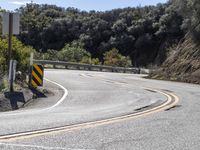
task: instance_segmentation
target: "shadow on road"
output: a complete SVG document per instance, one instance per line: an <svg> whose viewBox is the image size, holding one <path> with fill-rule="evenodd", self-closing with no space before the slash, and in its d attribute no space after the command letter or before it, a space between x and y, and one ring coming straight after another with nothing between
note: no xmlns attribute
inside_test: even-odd
<svg viewBox="0 0 200 150"><path fill-rule="evenodd" d="M25 103L25 98L23 92L5 92L4 94L5 98L9 99L10 101L11 106L13 110L17 110L18 108L17 102L20 102Z"/></svg>
<svg viewBox="0 0 200 150"><path fill-rule="evenodd" d="M45 92L42 92L39 90L32 88L29 89L32 91L33 95L33 99L38 98L46 98L47 96L43 93Z"/></svg>

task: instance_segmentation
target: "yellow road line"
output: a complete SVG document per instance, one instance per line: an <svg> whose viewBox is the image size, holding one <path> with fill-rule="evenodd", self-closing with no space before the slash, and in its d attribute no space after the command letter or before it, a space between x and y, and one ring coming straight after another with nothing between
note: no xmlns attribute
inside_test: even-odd
<svg viewBox="0 0 200 150"><path fill-rule="evenodd" d="M31 132L27 132L16 134L4 136L0 136L0 140L17 140L27 138L31 138L39 136L47 135L52 134L56 134L64 132L74 131L75 130L79 130L83 129L92 128L104 125L111 124L124 121L135 119L141 117L155 113L168 109L175 106L178 103L179 99L175 94L171 93L164 92L157 90L153 90L160 93L166 96L167 97L167 101L159 106L155 107L151 109L140 112L113 118L109 119L100 120L98 121L94 121L86 123L82 123L74 125L69 125L61 127L57 127L49 129L40 130Z"/></svg>

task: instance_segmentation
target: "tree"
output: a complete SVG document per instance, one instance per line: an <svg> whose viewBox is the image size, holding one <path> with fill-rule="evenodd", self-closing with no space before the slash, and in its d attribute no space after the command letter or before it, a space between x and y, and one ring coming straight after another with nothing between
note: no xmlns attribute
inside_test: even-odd
<svg viewBox="0 0 200 150"><path fill-rule="evenodd" d="M61 51L66 44L70 44L74 41L78 41L82 43L81 49L82 48L90 53L92 58L97 58L101 61L103 61L104 53L108 51L114 47L118 49L120 54L125 56L129 56L136 66L146 66L150 63L155 63L160 62L158 65L163 61L164 57L162 57L162 61L155 61L169 47L184 37L184 32L187 32L189 27L193 26L194 22L199 22L194 20L198 20L198 0L183 0L184 2L180 3L180 0L172 0L165 4L159 4L156 6L150 6L130 8L116 9L109 11L102 12L92 11L88 12L79 10L71 7L66 9L52 5L40 5L32 3L28 4L24 7L21 7L18 11L21 13L22 19L21 18L22 30L19 39L24 43L32 46L43 53L50 49ZM182 15L180 11L184 12L183 8L191 9L194 5L195 8L190 15ZM175 5L175 1L179 1L180 5L181 6Z"/></svg>
<svg viewBox="0 0 200 150"><path fill-rule="evenodd" d="M60 51L58 53L58 59L61 61L75 62L79 62L85 57L90 57L90 54L84 49L79 46L75 47L73 45L67 44L66 44L64 48Z"/></svg>
<svg viewBox="0 0 200 150"><path fill-rule="evenodd" d="M2 35L2 16L0 14L0 35ZM0 13L6 12L5 11L3 8L2 10L0 6Z"/></svg>
<svg viewBox="0 0 200 150"><path fill-rule="evenodd" d="M174 9L177 9L178 13L182 15L184 19L182 26L185 32L191 31L189 32L192 33L193 36L196 41L200 42L200 17L199 19L200 13L200 1L198 0L171 0L172 6L176 8Z"/></svg>
<svg viewBox="0 0 200 150"><path fill-rule="evenodd" d="M54 5L41 5L33 3L30 3L25 6L26 7L21 7L17 10L21 15L21 33L19 37L22 42L28 45L31 45L38 50L43 49L43 43L42 45L43 39L42 34L45 28L50 25L50 24L54 19L61 18L65 17L64 9L61 8Z"/></svg>

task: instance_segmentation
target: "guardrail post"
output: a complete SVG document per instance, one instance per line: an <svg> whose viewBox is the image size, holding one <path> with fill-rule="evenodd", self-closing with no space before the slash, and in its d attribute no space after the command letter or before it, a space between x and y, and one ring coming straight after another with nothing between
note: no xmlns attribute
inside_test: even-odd
<svg viewBox="0 0 200 150"><path fill-rule="evenodd" d="M134 74L137 74L138 70L136 69L132 69L132 71L130 71Z"/></svg>
<svg viewBox="0 0 200 150"><path fill-rule="evenodd" d="M123 71L123 73L126 73L126 68L124 68Z"/></svg>
<svg viewBox="0 0 200 150"><path fill-rule="evenodd" d="M56 65L54 64L53 63L53 68L56 69Z"/></svg>
<svg viewBox="0 0 200 150"><path fill-rule="evenodd" d="M77 70L80 70L80 66L77 65ZM84 70L85 70L85 69L84 68Z"/></svg>
<svg viewBox="0 0 200 150"><path fill-rule="evenodd" d="M141 70L142 69L138 68L138 74L141 74Z"/></svg>
<svg viewBox="0 0 200 150"><path fill-rule="evenodd" d="M91 66L92 65L88 66L88 70L91 71Z"/></svg>

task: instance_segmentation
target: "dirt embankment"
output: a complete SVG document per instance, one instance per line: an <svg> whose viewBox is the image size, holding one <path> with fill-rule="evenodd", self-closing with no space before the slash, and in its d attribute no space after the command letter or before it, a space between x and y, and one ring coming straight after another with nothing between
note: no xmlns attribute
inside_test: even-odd
<svg viewBox="0 0 200 150"><path fill-rule="evenodd" d="M162 68L157 69L153 72L150 75L151 78L165 80L181 81L184 82L195 83L200 84L200 45L196 44L190 37L189 39L185 39L184 41L180 43L175 47L169 50L169 56L166 60L161 67Z"/></svg>

